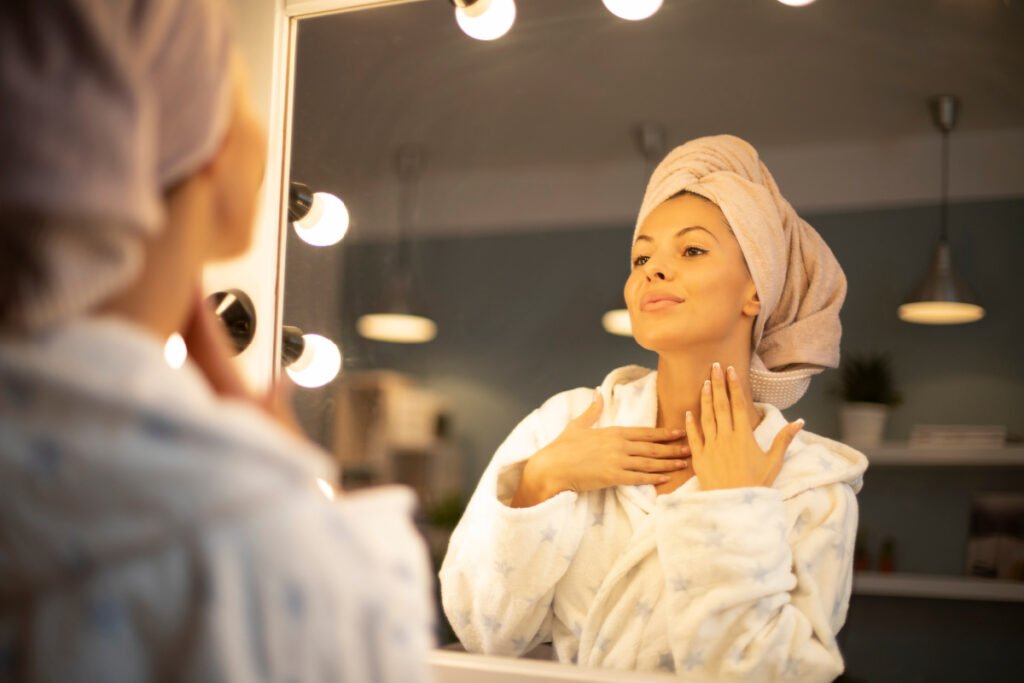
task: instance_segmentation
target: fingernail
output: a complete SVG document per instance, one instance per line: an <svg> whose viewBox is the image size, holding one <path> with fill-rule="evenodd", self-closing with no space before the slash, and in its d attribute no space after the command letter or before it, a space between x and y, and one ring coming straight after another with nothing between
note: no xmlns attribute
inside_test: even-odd
<svg viewBox="0 0 1024 683"><path fill-rule="evenodd" d="M680 429L672 429L671 431L671 435L676 436L680 436L684 434L684 430Z"/></svg>
<svg viewBox="0 0 1024 683"><path fill-rule="evenodd" d="M727 369L727 372L730 379L735 379L736 377L736 373L734 367L730 365Z"/></svg>
<svg viewBox="0 0 1024 683"><path fill-rule="evenodd" d="M711 385L711 381L709 380L705 380L703 387L703 391L706 392L710 392Z"/></svg>
<svg viewBox="0 0 1024 683"><path fill-rule="evenodd" d="M721 373L721 367L719 362L714 362L713 365L713 371L716 373Z"/></svg>
<svg viewBox="0 0 1024 683"><path fill-rule="evenodd" d="M797 425L802 428L805 424L805 420L802 418L801 418L796 421L796 423Z"/></svg>
<svg viewBox="0 0 1024 683"><path fill-rule="evenodd" d="M688 422L692 420L692 412L688 410L687 412L686 410L686 419Z"/></svg>

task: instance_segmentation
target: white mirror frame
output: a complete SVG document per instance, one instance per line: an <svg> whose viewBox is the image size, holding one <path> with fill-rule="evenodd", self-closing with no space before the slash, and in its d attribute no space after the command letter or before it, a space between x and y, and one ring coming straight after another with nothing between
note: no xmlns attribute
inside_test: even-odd
<svg viewBox="0 0 1024 683"><path fill-rule="evenodd" d="M348 10L361 10L424 0L234 0L241 49L248 63L257 107L263 109L268 129L268 155L264 191L253 248L247 256L237 262L209 268L204 274L204 285L208 290L228 281L251 292L260 321L269 321L257 326L257 339L247 358L241 359L244 371L254 385L263 387L280 374L280 336L272 333L283 325L283 291L287 221L287 180L290 174L290 149L296 44L298 20L324 14ZM518 683L526 681L533 683L589 682L598 683L661 683L679 678L668 675L581 668L554 662L480 655L439 649L428 654L427 662L437 683ZM269 284L261 274L274 271L278 277Z"/></svg>

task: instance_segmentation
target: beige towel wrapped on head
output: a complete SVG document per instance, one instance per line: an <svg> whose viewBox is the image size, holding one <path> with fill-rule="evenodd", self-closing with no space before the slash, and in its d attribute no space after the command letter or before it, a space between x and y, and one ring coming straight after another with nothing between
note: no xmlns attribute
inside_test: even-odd
<svg viewBox="0 0 1024 683"><path fill-rule="evenodd" d="M706 197L720 208L739 242L762 305L753 330L750 380L754 401L769 402L783 410L802 398L813 375L839 364L841 328L839 312L846 296L847 280L833 253L815 229L800 217L781 193L772 176L751 144L730 134L697 138L673 150L656 168L647 188L634 233L634 241L646 217L660 204L684 190Z"/></svg>

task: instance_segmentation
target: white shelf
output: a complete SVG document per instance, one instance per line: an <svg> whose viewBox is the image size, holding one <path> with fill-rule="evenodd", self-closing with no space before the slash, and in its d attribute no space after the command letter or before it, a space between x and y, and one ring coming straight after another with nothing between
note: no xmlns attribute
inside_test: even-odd
<svg viewBox="0 0 1024 683"><path fill-rule="evenodd" d="M944 448L940 447L912 448L905 442L886 442L877 447L860 449L868 458L869 466L903 465L920 466L1024 466L1024 447L1019 446L995 448Z"/></svg>
<svg viewBox="0 0 1024 683"><path fill-rule="evenodd" d="M854 573L852 594L863 595L1007 602L1024 602L1024 582L967 577L921 574L897 573L889 574L859 571Z"/></svg>

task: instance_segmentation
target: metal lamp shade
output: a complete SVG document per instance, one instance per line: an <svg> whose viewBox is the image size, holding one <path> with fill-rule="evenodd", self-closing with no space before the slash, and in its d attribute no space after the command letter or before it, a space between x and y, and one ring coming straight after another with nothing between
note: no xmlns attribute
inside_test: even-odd
<svg viewBox="0 0 1024 683"><path fill-rule="evenodd" d="M946 324L962 324L980 320L985 314L984 308L977 304L975 297L968 283L953 270L949 244L945 239L941 239L933 256L931 266L923 281L919 286L898 309L899 318L907 322L933 325Z"/></svg>

